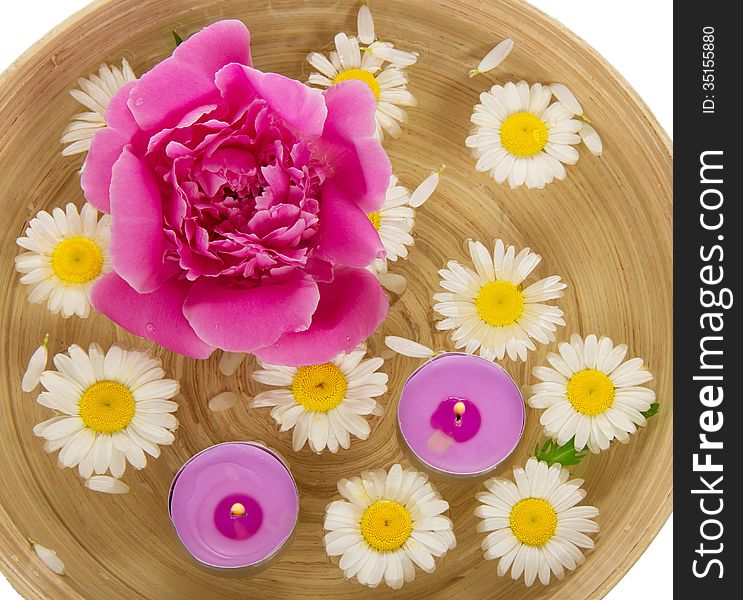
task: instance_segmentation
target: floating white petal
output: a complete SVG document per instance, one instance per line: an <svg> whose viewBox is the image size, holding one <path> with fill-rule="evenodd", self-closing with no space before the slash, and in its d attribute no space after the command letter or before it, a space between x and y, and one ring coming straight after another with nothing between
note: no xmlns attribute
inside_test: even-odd
<svg viewBox="0 0 743 600"><path fill-rule="evenodd" d="M404 276L385 271L377 272L377 278L381 286L392 293L397 295L401 295L407 290L407 282Z"/></svg>
<svg viewBox="0 0 743 600"><path fill-rule="evenodd" d="M61 559L57 556L56 552L40 544L32 542L32 546L35 552L44 565L57 575L65 575L65 566Z"/></svg>
<svg viewBox="0 0 743 600"><path fill-rule="evenodd" d="M358 12L357 21L357 29L359 41L364 44L368 45L374 42L376 38L374 22L371 11L365 0L363 0Z"/></svg>
<svg viewBox="0 0 743 600"><path fill-rule="evenodd" d="M438 187L441 175L445 168L443 165L439 170L432 173L416 188L410 196L409 205L414 208L417 208L421 206L428 200Z"/></svg>
<svg viewBox="0 0 743 600"><path fill-rule="evenodd" d="M116 495L119 494L126 494L130 492L130 487L125 483L119 479L103 475L98 475L90 478L85 482L85 486L91 490L97 492Z"/></svg>
<svg viewBox="0 0 743 600"><path fill-rule="evenodd" d="M512 39L508 38L498 43L480 62L476 69L470 71L469 76L473 77L478 74L485 73L492 70L501 64L506 59L513 49L514 43Z"/></svg>
<svg viewBox="0 0 743 600"><path fill-rule="evenodd" d="M232 408L239 400L239 395L233 392L228 391L218 394L209 400L208 405L209 409L214 412L221 412Z"/></svg>
<svg viewBox="0 0 743 600"><path fill-rule="evenodd" d="M583 115L583 108L573 93L566 85L559 83L553 83L550 87L551 91L562 105L563 105L575 115Z"/></svg>
<svg viewBox="0 0 743 600"><path fill-rule="evenodd" d="M593 127L588 123L584 123L579 133L582 140L591 153L597 156L601 156L603 152L603 144L599 135Z"/></svg>
<svg viewBox="0 0 743 600"><path fill-rule="evenodd" d="M218 368L223 375L227 376L231 376L235 374L242 364L247 355L246 353L240 353L224 351L221 355Z"/></svg>
<svg viewBox="0 0 743 600"><path fill-rule="evenodd" d="M47 334L42 345L35 350L30 359L26 370L22 379L22 391L27 393L33 391L39 384L41 375L46 368L48 361L48 353L47 344L49 335Z"/></svg>
<svg viewBox="0 0 743 600"><path fill-rule="evenodd" d="M385 336L385 345L396 353L406 356L416 358L431 358L435 356L436 352L429 348L419 343L409 339L397 336Z"/></svg>

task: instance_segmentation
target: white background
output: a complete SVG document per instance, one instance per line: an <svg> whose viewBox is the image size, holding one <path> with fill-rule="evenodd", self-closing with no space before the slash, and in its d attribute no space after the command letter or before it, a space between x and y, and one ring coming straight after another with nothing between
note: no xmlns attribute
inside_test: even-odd
<svg viewBox="0 0 743 600"><path fill-rule="evenodd" d="M672 0L623 0L619 2L597 2L593 0L530 0L534 5L561 21L595 48L622 74L644 99L668 133L672 136L672 8ZM0 22L0 71L4 70L21 53L56 24L87 4L87 0L24 0L20 2L3 2L2 18ZM672 593L672 518L654 542L632 569L608 595L607 600L631 600L651 598L655 600L671 600ZM17 595L4 578L0 577L0 600L18 599Z"/></svg>

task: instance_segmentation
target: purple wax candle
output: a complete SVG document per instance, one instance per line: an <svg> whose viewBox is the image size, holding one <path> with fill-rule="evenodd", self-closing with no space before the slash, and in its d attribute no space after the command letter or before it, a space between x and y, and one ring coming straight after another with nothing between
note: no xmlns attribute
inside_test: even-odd
<svg viewBox="0 0 743 600"><path fill-rule="evenodd" d="M456 353L447 353L432 359L415 371L405 383L398 405L398 426L403 441L423 466L438 473L460 477L486 475L513 452L521 438L525 422L525 407L520 391L513 380L503 368L478 356Z"/></svg>
<svg viewBox="0 0 743 600"><path fill-rule="evenodd" d="M200 562L211 567L234 569L263 567L288 543L298 519L298 492L293 478L284 462L272 451L257 443L232 442L212 446L188 460L175 477L171 486L169 506L170 516L176 531L186 549Z"/></svg>

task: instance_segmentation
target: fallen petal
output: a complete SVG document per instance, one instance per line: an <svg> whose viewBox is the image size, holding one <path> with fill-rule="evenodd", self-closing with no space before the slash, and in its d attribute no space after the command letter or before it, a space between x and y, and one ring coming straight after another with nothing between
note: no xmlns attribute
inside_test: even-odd
<svg viewBox="0 0 743 600"><path fill-rule="evenodd" d="M388 336L384 338L386 346L399 354L415 358L431 358L436 354L433 350L421 344L408 339L396 336Z"/></svg>
<svg viewBox="0 0 743 600"><path fill-rule="evenodd" d="M65 571L65 565L58 557L56 553L52 550L32 541L32 545L35 552L39 558L50 570L59 575L64 575Z"/></svg>
<svg viewBox="0 0 743 600"><path fill-rule="evenodd" d="M601 156L603 152L603 144L599 135L593 127L589 124L584 122L579 134L583 142L592 154L597 156Z"/></svg>
<svg viewBox="0 0 743 600"><path fill-rule="evenodd" d="M48 353L47 344L49 335L47 334L42 345L35 350L29 361L27 369L22 379L21 387L23 392L32 392L39 384L41 375L46 369L48 358Z"/></svg>
<svg viewBox="0 0 743 600"><path fill-rule="evenodd" d="M208 404L209 409L214 412L221 412L231 408L238 402L239 398L237 393L226 391L228 392L223 392L213 397Z"/></svg>
<svg viewBox="0 0 743 600"><path fill-rule="evenodd" d="M219 362L219 369L222 374L226 376L231 376L235 374L241 365L247 355L246 353L232 352L224 351Z"/></svg>
<svg viewBox="0 0 743 600"><path fill-rule="evenodd" d="M96 492L111 494L125 494L130 492L130 487L125 483L119 479L110 476L98 475L90 478L85 482L85 486L89 489Z"/></svg>
<svg viewBox="0 0 743 600"><path fill-rule="evenodd" d="M469 76L473 77L478 74L485 73L497 67L506 59L513 49L514 43L512 39L508 38L498 43L480 62L477 68L469 72Z"/></svg>
<svg viewBox="0 0 743 600"><path fill-rule="evenodd" d="M402 275L386 272L377 273L377 277L381 286L391 292L397 295L402 295L405 291L407 287L406 279Z"/></svg>
<svg viewBox="0 0 743 600"><path fill-rule="evenodd" d="M583 115L583 108L575 96L564 84L558 83L553 83L550 87L551 91L561 104L576 115Z"/></svg>
<svg viewBox="0 0 743 600"><path fill-rule="evenodd" d="M435 191L440 181L440 177L445 168L444 164L440 169L428 176L411 194L408 204L414 208L418 208L426 202Z"/></svg>

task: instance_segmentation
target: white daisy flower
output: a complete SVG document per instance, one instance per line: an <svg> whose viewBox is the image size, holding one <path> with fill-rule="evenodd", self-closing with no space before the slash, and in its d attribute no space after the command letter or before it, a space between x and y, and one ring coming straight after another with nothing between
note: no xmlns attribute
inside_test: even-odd
<svg viewBox="0 0 743 600"><path fill-rule="evenodd" d="M374 272L379 273L386 271L387 261L396 261L400 258L406 259L408 255L408 247L414 245L414 240L411 234L414 225L415 215L415 209L423 205L435 191L444 167L425 179L412 194L407 188L399 184L398 178L393 175L390 179L384 202L380 210L367 215L370 221L378 232L386 252L386 259L376 259L369 268Z"/></svg>
<svg viewBox="0 0 743 600"><path fill-rule="evenodd" d="M56 574L61 576L65 574L65 566L61 559L57 556L56 552L38 543L33 540L29 539L29 543L31 544L34 551L38 557L46 567Z"/></svg>
<svg viewBox="0 0 743 600"><path fill-rule="evenodd" d="M48 361L48 346L49 334L46 334L42 344L35 350L30 359L26 370L22 378L21 387L23 392L32 392L39 384L41 375L46 369Z"/></svg>
<svg viewBox="0 0 743 600"><path fill-rule="evenodd" d="M317 71L310 74L307 84L326 88L343 81L352 80L359 80L365 83L373 92L377 100L377 108L375 114L377 129L376 135L381 141L384 131L393 137L398 137L402 132L400 124L406 122L407 116L402 107L416 106L417 102L412 94L406 89L408 81L405 69L417 61L417 53L398 50L392 43L377 40L372 16L368 6L363 2L358 15L358 38L341 33L335 36L335 50L331 51L328 56L317 52L310 53L306 59Z"/></svg>
<svg viewBox="0 0 743 600"><path fill-rule="evenodd" d="M538 577L543 586L548 584L552 574L562 580L566 569L572 570L585 561L582 548L593 548L595 542L585 534L598 532L598 526L593 520L600 512L592 506L578 506L587 493L581 488L583 479L569 480L569 471L558 464L551 465L531 457L524 468L515 468L513 472L515 483L507 479L491 478L485 484L488 491L478 493L477 498L482 504L475 509L475 515L483 520L478 524L478 531L490 532L481 544L486 559L500 559L497 570L499 576L504 576L510 569L512 578L517 581L523 574L526 586L531 586Z"/></svg>
<svg viewBox="0 0 743 600"><path fill-rule="evenodd" d="M436 324L438 330L452 330L451 338L459 349L471 354L477 351L488 360L502 359L506 354L513 360L526 360L527 352L536 349L534 340L544 344L554 341L557 326L564 326L563 311L558 307L544 302L561 297L566 286L558 276L546 277L524 288L523 282L541 261L541 257L526 248L517 253L514 246L505 246L502 240L497 239L493 256L481 242L469 242L469 249L475 271L452 260L439 273L443 278L440 283L447 292L434 294L434 310L445 318Z"/></svg>
<svg viewBox="0 0 743 600"><path fill-rule="evenodd" d="M280 427L281 432L293 429L293 449L298 452L307 442L312 451L319 454L326 448L334 454L340 448L349 449L351 435L363 440L368 439L371 429L366 416L381 414L382 410L375 398L386 393L388 376L384 373L377 372L384 362L382 358L365 359L366 345L362 344L348 354L341 353L329 363L296 367L278 366L259 362L262 369L253 371L251 375L256 382L279 388L257 394L251 404L253 408L272 407L271 415Z"/></svg>
<svg viewBox="0 0 743 600"><path fill-rule="evenodd" d="M102 215L99 220L97 210L87 202L79 213L74 204L68 203L65 210L56 207L51 214L42 210L31 220L24 237L17 238L16 244L28 251L15 257L15 268L22 276L19 281L28 287L28 299L33 304L46 302L48 309L54 314L61 313L65 319L75 314L84 319L90 314L90 290L97 279L111 271L109 255L110 215Z"/></svg>
<svg viewBox="0 0 743 600"><path fill-rule="evenodd" d="M610 338L590 335L583 339L577 335L572 335L569 343L563 342L558 346L559 354L551 353L546 357L552 367L535 367L532 374L542 382L531 387L528 402L531 407L544 410L540 420L546 433L561 445L573 438L576 451L588 447L594 454L606 449L614 438L624 443L646 420L642 413L649 410L656 398L655 392L641 385L654 377L644 366L641 358L635 358L625 361L628 348L624 345L615 346Z"/></svg>
<svg viewBox="0 0 743 600"><path fill-rule="evenodd" d="M483 172L488 172L496 182L501 183L507 181L513 189L524 184L529 188L542 188L555 179L564 179L566 175L564 164L574 165L580 156L573 146L581 142L579 134L583 124L580 120L574 119L575 113L560 101L552 102L554 89L536 82L530 87L524 80L516 84L512 82L502 85L494 85L489 92L483 92L480 96L481 104L476 105L471 120L476 127L466 141L466 145L472 149L477 161L476 170Z"/></svg>
<svg viewBox="0 0 743 600"><path fill-rule="evenodd" d="M67 354L59 353L53 359L57 370L44 372L40 380L45 389L37 399L38 403L60 414L35 426L33 434L45 439L44 448L49 454L60 450L58 458L61 466L69 468L77 466L80 476L87 480L95 473L101 475L109 471L114 478L123 476L126 460L136 469L145 468L147 461L145 452L156 459L160 453L159 445L171 445L178 422L173 414L179 406L171 400L179 391L179 382L164 377L161 361L141 351L126 351L114 345L105 353L98 344L91 344L87 353L77 345L70 346Z"/></svg>
<svg viewBox="0 0 743 600"><path fill-rule="evenodd" d="M123 86L137 79L134 73L126 59L122 59L121 68L105 64L100 67L97 74L93 73L87 78L81 78L77 81L80 89L73 89L69 93L89 111L74 115L70 123L65 129L61 138L61 142L65 147L62 152L63 157L86 152L90 149L94 135L102 128L106 127L105 112L110 101Z"/></svg>
<svg viewBox="0 0 743 600"><path fill-rule="evenodd" d="M345 499L328 504L324 524L327 533L323 539L328 556L341 556L339 566L348 579L355 577L361 585L377 587L382 581L392 589L398 589L415 578L415 565L431 574L435 569L435 558L441 557L457 545L450 519L442 514L450 508L424 473L396 464L387 472L382 469L364 472L359 476L338 481L338 490Z"/></svg>

